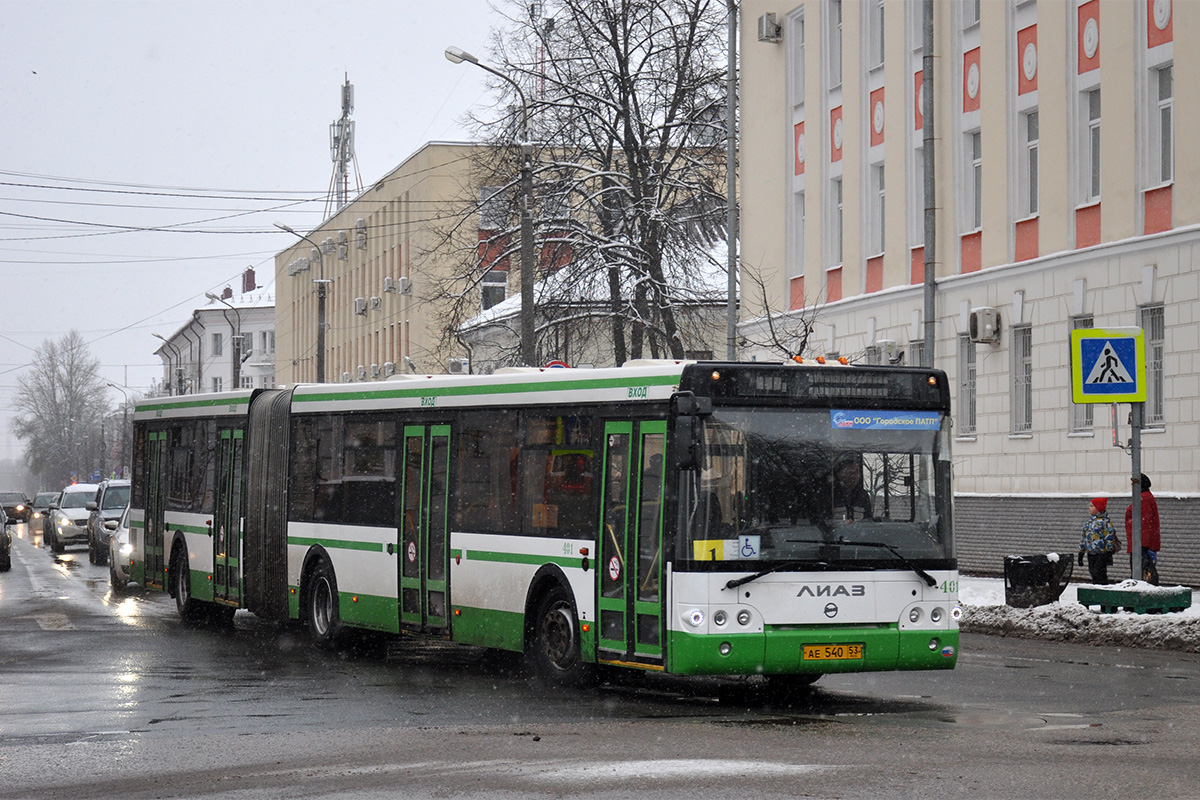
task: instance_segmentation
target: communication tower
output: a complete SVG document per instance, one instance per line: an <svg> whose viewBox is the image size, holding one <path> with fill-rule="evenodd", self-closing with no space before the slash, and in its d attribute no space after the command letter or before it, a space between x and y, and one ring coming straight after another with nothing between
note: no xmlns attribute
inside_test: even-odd
<svg viewBox="0 0 1200 800"><path fill-rule="evenodd" d="M330 152L334 166L325 211L326 219L348 204L350 195L350 168L353 163L356 194L362 191L362 183L354 148L354 123L350 118L354 105L354 87L349 82L347 73L346 79L341 88L342 116L330 124Z"/></svg>

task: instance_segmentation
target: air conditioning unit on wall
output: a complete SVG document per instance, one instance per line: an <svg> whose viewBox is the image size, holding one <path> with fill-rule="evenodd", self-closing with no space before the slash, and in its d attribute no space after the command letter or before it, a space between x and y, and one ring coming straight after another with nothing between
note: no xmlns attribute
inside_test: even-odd
<svg viewBox="0 0 1200 800"><path fill-rule="evenodd" d="M969 320L969 337L973 342L995 344L999 343L1001 323L999 311L995 308L988 307L971 308Z"/></svg>

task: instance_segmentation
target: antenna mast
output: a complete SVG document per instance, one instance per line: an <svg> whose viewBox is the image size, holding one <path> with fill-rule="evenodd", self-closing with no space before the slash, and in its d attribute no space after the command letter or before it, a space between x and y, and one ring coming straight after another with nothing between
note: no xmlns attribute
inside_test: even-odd
<svg viewBox="0 0 1200 800"><path fill-rule="evenodd" d="M362 184L354 148L354 123L350 118L354 105L354 86L348 82L348 73L341 89L342 117L330 124L330 150L334 168L325 210L325 218L345 207L349 201L350 188L349 183L350 178L349 169L352 162L354 167L356 193L361 192Z"/></svg>

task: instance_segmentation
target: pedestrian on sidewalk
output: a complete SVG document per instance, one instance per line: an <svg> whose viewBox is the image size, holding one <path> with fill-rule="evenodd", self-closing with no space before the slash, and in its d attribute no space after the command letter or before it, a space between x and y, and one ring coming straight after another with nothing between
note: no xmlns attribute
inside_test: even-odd
<svg viewBox="0 0 1200 800"><path fill-rule="evenodd" d="M1107 498L1098 497L1091 500L1089 507L1090 518L1083 527L1078 556L1078 564L1082 567L1086 553L1092 583L1107 586L1110 582L1107 575L1108 566L1113 563L1113 555L1119 546L1115 528L1109 518L1107 510Z"/></svg>
<svg viewBox="0 0 1200 800"><path fill-rule="evenodd" d="M1158 586L1159 578L1156 567L1157 558L1160 547L1160 522L1156 499L1151 493L1151 481L1143 472L1139 479L1131 479L1134 487L1140 483L1141 495L1141 580ZM1132 553L1132 502L1125 512L1125 528L1127 535L1127 551L1130 555L1132 568L1134 564Z"/></svg>

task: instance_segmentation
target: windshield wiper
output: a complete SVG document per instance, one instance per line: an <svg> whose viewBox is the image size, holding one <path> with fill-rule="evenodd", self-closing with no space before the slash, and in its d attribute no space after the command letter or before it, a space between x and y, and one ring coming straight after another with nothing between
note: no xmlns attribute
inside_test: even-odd
<svg viewBox="0 0 1200 800"><path fill-rule="evenodd" d="M727 582L722 590L739 588L738 587L780 570L800 565L809 562L801 561L791 561L778 564L770 568L745 577L740 579L732 579Z"/></svg>
<svg viewBox="0 0 1200 800"><path fill-rule="evenodd" d="M838 543L853 546L872 547L886 549L896 557L902 564L910 569L925 581L928 586L933 587L937 585L937 581L929 574L917 566L894 547L886 543L878 542L848 542L843 540Z"/></svg>

